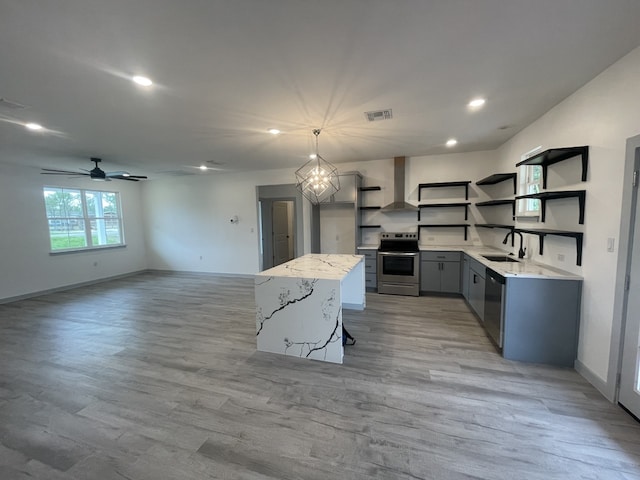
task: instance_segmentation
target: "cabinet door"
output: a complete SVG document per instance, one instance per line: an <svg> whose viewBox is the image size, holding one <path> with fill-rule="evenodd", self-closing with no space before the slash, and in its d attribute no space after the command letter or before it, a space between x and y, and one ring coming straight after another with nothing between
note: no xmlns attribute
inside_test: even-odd
<svg viewBox="0 0 640 480"><path fill-rule="evenodd" d="M333 201L339 203L356 203L356 174L347 174L345 175L339 175L340 189L333 196Z"/></svg>
<svg viewBox="0 0 640 480"><path fill-rule="evenodd" d="M460 262L441 262L441 292L450 293L460 293Z"/></svg>
<svg viewBox="0 0 640 480"><path fill-rule="evenodd" d="M467 255L463 255L462 272L462 295L468 302L469 298L469 260Z"/></svg>
<svg viewBox="0 0 640 480"><path fill-rule="evenodd" d="M440 291L441 285L441 273L440 268L441 262L425 261L421 262L420 277L420 291Z"/></svg>
<svg viewBox="0 0 640 480"><path fill-rule="evenodd" d="M469 273L469 304L481 320L484 321L484 306L485 284L485 279L477 272L470 268Z"/></svg>

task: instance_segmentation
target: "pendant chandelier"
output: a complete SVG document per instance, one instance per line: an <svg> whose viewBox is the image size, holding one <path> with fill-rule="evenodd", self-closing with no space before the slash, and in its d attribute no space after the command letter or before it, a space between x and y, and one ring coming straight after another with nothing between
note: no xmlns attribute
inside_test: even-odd
<svg viewBox="0 0 640 480"><path fill-rule="evenodd" d="M314 129L313 132L316 138L316 152L311 159L295 172L297 183L296 187L300 190L303 195L314 204L318 204L329 200L331 196L340 189L340 187L337 168L320 156L318 148L318 137L320 133L320 129Z"/></svg>

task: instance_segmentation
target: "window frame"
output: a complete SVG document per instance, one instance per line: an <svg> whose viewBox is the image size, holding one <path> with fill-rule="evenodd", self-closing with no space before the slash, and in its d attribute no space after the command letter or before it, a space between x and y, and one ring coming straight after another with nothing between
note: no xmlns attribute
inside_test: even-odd
<svg viewBox="0 0 640 480"><path fill-rule="evenodd" d="M42 189L48 233L49 253L53 255L86 251L91 250L98 250L114 248L121 248L126 246L124 228L124 221L122 211L122 204L120 192L115 191L61 186L44 185ZM49 210L47 206L46 195L47 190L61 191L59 193L72 192L80 194L80 200L81 216L49 216ZM83 228L85 245L63 248L54 248L52 242L51 220L59 220L67 224L66 232L69 232L69 221L77 221L83 224ZM101 216L89 214L88 194L93 195L100 199L100 206L102 207L102 194L112 194L115 198L115 216L105 216L105 212L100 208ZM106 239L104 244L94 244L93 234L96 230L100 236L99 221L105 222L102 232L103 238L107 239L106 226L106 220L116 221L119 239L119 243L109 243ZM96 229L91 228L95 225Z"/></svg>
<svg viewBox="0 0 640 480"><path fill-rule="evenodd" d="M519 181L518 190L518 195L525 195L534 193L538 193L542 191L542 166L538 165L521 165L518 174ZM517 217L526 217L532 219L540 217L540 199L519 199L517 202ZM542 151L542 146L539 146L521 155L521 162Z"/></svg>

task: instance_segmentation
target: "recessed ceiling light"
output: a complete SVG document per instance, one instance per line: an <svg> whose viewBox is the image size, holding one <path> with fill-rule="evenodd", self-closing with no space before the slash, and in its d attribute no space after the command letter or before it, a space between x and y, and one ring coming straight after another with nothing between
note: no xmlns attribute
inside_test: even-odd
<svg viewBox="0 0 640 480"><path fill-rule="evenodd" d="M204 171L208 170L208 167L204 165L202 165L198 168L202 171Z"/></svg>
<svg viewBox="0 0 640 480"><path fill-rule="evenodd" d="M476 108L480 107L484 105L486 101L484 98L476 98L472 100L468 103L468 105L469 107Z"/></svg>
<svg viewBox="0 0 640 480"><path fill-rule="evenodd" d="M28 123L24 126L28 129L35 131L42 130L43 128L40 124L34 123Z"/></svg>
<svg viewBox="0 0 640 480"><path fill-rule="evenodd" d="M309 157L311 159L316 159L317 157L317 155L315 154L310 154Z"/></svg>
<svg viewBox="0 0 640 480"><path fill-rule="evenodd" d="M137 75L132 77L132 81L139 85L147 87L152 85L153 84L152 80L146 77Z"/></svg>
<svg viewBox="0 0 640 480"><path fill-rule="evenodd" d="M446 146L450 147L454 146L459 142L456 139L452 138L448 140L447 139Z"/></svg>
<svg viewBox="0 0 640 480"><path fill-rule="evenodd" d="M280 129L272 128L267 131L273 135L277 135L281 133Z"/></svg>

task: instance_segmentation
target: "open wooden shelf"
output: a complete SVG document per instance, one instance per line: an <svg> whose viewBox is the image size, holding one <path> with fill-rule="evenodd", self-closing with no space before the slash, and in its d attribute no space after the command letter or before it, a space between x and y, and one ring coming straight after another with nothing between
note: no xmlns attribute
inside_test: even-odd
<svg viewBox="0 0 640 480"><path fill-rule="evenodd" d="M421 219L421 209L426 208L438 208L459 207L464 207L465 211L465 220L469 219L468 218L468 207L470 204L470 202L459 202L457 203L442 203L420 204L418 206L418 221L422 220Z"/></svg>
<svg viewBox="0 0 640 480"><path fill-rule="evenodd" d="M476 207L483 207L503 205L511 205L512 209L512 216L515 217L515 199L497 199L493 200L475 203Z"/></svg>
<svg viewBox="0 0 640 480"><path fill-rule="evenodd" d="M582 261L583 239L583 232L578 232L547 229L535 229L515 228L515 232L537 235L539 238L539 254L542 255L544 246L544 238L548 235L566 237L574 238L576 242L576 248L577 254L576 259L576 263L579 267Z"/></svg>
<svg viewBox="0 0 640 480"><path fill-rule="evenodd" d="M499 224L475 224L476 227L486 228L495 229L493 228L503 229L514 230L515 226L513 225Z"/></svg>
<svg viewBox="0 0 640 480"><path fill-rule="evenodd" d="M516 164L516 168L523 165L538 165L542 166L543 180L543 188L547 189L547 170L548 166L580 155L582 163L582 171L581 180L584 182L587 178L589 146L580 146L578 147L554 148L540 153L520 162Z"/></svg>
<svg viewBox="0 0 640 480"><path fill-rule="evenodd" d="M360 186L359 191L363 192L370 191L377 191L381 190L381 187L379 186L370 186L366 187L361 187Z"/></svg>
<svg viewBox="0 0 640 480"><path fill-rule="evenodd" d="M375 229L382 228L381 225L360 225L359 228L364 229Z"/></svg>
<svg viewBox="0 0 640 480"><path fill-rule="evenodd" d="M433 228L464 228L464 240L466 241L468 237L468 232L469 224L419 224L417 229L426 228L428 229Z"/></svg>
<svg viewBox="0 0 640 480"><path fill-rule="evenodd" d="M586 194L586 190L576 190L574 191L560 191L542 192L534 194L521 195L514 198L519 199L539 199L541 202L541 221L545 222L546 206L546 202L549 200L569 198L578 198L579 206L579 217L578 224L584 224L585 204Z"/></svg>
<svg viewBox="0 0 640 480"><path fill-rule="evenodd" d="M358 208L361 210L377 210L381 209L381 206L362 206Z"/></svg>
<svg viewBox="0 0 640 480"><path fill-rule="evenodd" d="M447 182L425 183L420 183L418 186L418 200L421 201L421 190L424 188L433 188L452 187L456 187L463 186L465 189L465 199L468 200L468 187L471 181L455 181L451 182Z"/></svg>
<svg viewBox="0 0 640 480"><path fill-rule="evenodd" d="M480 180L476 182L476 185L493 185L504 181L511 180L513 181L514 195L517 193L517 173L496 173L498 174L493 174Z"/></svg>

